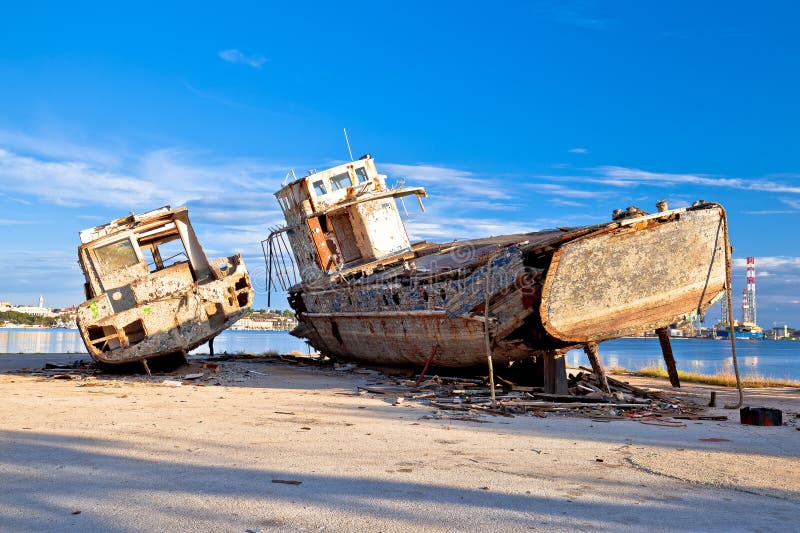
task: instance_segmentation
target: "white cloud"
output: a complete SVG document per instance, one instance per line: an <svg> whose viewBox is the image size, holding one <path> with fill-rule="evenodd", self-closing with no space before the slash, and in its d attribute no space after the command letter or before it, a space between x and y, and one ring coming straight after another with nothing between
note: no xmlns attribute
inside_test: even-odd
<svg viewBox="0 0 800 533"><path fill-rule="evenodd" d="M556 205L567 207L586 207L586 204L580 202L555 198L556 199L548 199L549 203Z"/></svg>
<svg viewBox="0 0 800 533"><path fill-rule="evenodd" d="M244 64L257 69L261 68L263 64L267 62L267 59L261 56L253 55L247 56L237 49L228 49L219 52L218 54L220 58L228 62L236 64Z"/></svg>
<svg viewBox="0 0 800 533"><path fill-rule="evenodd" d="M122 205L130 205L134 203L145 203L159 195L160 188L155 183L126 175L100 169L79 161L47 161L27 156L23 156L7 150L0 149L0 177L3 181L3 188L9 191L37 196L51 203L62 205L81 205L99 202Z"/></svg>
<svg viewBox="0 0 800 533"><path fill-rule="evenodd" d="M535 223L518 222L494 219L478 218L473 219L432 216L424 216L419 219L415 218L404 221L412 241L420 240L447 241L455 239L466 239L517 233L524 233L536 231Z"/></svg>
<svg viewBox="0 0 800 533"><path fill-rule="evenodd" d="M742 211L743 214L760 216L761 215L765 215L788 214L794 214L797 212L793 210L754 210L750 211Z"/></svg>
<svg viewBox="0 0 800 533"><path fill-rule="evenodd" d="M561 2L539 2L536 6L537 10L544 16L561 23L583 28L598 30L606 29L612 21L611 19L606 19L585 14L586 6L582 5L575 5L571 6Z"/></svg>
<svg viewBox="0 0 800 533"><path fill-rule="evenodd" d="M576 147L568 150L569 153L581 154L585 154L588 153L588 149L580 147Z"/></svg>
<svg viewBox="0 0 800 533"><path fill-rule="evenodd" d="M147 152L131 163L130 169L123 171L90 162L69 159L57 160L22 155L0 148L0 168L1 188L8 192L34 196L48 203L70 206L100 205L128 209L151 208L155 205L181 205L191 201L220 197L230 191L245 190L270 192L277 189L283 167L253 160L231 160L210 164L193 162L194 154L174 149L164 149Z"/></svg>
<svg viewBox="0 0 800 533"><path fill-rule="evenodd" d="M796 210L800 210L800 199L785 198L783 197L778 199L785 204Z"/></svg>
<svg viewBox="0 0 800 533"><path fill-rule="evenodd" d="M391 176L406 179L406 185L431 184L441 188L450 194L454 192L475 198L486 198L494 200L511 199L512 195L505 184L497 180L480 177L471 172L462 170L438 166L422 164L414 165L385 163L380 165L381 169L386 170Z"/></svg>
<svg viewBox="0 0 800 533"><path fill-rule="evenodd" d="M765 179L751 179L716 177L693 174L681 174L650 172L638 169L615 166L602 166L594 169L603 179L603 184L622 186L636 186L643 183L659 186L667 186L693 184L715 187L720 187L736 189L780 193L800 194L800 187Z"/></svg>
<svg viewBox="0 0 800 533"><path fill-rule="evenodd" d="M578 189L559 184L545 183L532 183L525 186L534 190L541 194L557 197L578 198L589 199L607 196L607 193Z"/></svg>
<svg viewBox="0 0 800 533"><path fill-rule="evenodd" d="M762 268L772 270L772 271L790 268L796 268L800 269L800 257L782 256L755 256L755 263L758 276L758 269ZM732 265L737 268L746 268L746 258L735 258Z"/></svg>
<svg viewBox="0 0 800 533"><path fill-rule="evenodd" d="M44 156L45 158L78 160L104 166L116 166L120 160L120 146L115 147L115 153L100 148L78 144L73 141L65 140L59 136L46 135L36 136L0 129L0 146L9 147L19 154Z"/></svg>

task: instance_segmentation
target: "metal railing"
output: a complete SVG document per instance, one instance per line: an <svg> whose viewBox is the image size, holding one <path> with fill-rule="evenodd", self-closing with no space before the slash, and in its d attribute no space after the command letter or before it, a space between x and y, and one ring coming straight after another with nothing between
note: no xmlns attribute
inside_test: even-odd
<svg viewBox="0 0 800 533"><path fill-rule="evenodd" d="M299 272L286 234L289 228L276 226L269 228L270 232L267 238L261 241L262 250L266 266L266 279L268 298L268 306L271 306L271 294L273 286L278 287L285 292L299 281Z"/></svg>

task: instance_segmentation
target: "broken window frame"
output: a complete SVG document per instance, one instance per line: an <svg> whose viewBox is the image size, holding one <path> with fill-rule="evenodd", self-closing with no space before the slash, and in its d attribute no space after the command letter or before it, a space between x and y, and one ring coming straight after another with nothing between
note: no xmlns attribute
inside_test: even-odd
<svg viewBox="0 0 800 533"><path fill-rule="evenodd" d="M365 166L354 168L354 172L356 177L356 183L361 184L366 183L370 181L367 170Z"/></svg>
<svg viewBox="0 0 800 533"><path fill-rule="evenodd" d="M344 190L348 187L354 186L353 177L349 170L330 177L329 182L333 191ZM346 185L345 182L345 177L346 179Z"/></svg>
<svg viewBox="0 0 800 533"><path fill-rule="evenodd" d="M144 250L149 251L153 261L151 270L151 264L145 256L145 263L149 273L152 275L182 263L186 263L191 267L192 275L196 279L196 270L197 266L193 264L189 248L183 238L176 225L174 219L166 224L135 233L136 243L144 256ZM166 258L162 256L160 246L174 241L179 241L183 250ZM165 265L166 262L181 255L186 259L182 261L176 261Z"/></svg>
<svg viewBox="0 0 800 533"><path fill-rule="evenodd" d="M320 179L312 182L312 188L314 191L316 196L323 196L328 194L327 188L324 179Z"/></svg>

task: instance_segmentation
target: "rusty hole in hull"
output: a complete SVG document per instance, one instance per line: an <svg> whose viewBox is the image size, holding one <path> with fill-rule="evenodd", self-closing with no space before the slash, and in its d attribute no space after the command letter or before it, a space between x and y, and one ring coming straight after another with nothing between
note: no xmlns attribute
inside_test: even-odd
<svg viewBox="0 0 800 533"><path fill-rule="evenodd" d="M447 296L444 288L440 289L440 294L439 294L442 301L445 301Z"/></svg>
<svg viewBox="0 0 800 533"><path fill-rule="evenodd" d="M138 319L123 327L123 329L128 341L129 346L134 346L146 338L146 333L142 319Z"/></svg>
<svg viewBox="0 0 800 533"><path fill-rule="evenodd" d="M335 321L331 321L331 330L332 334L340 344L344 344L341 336L339 330L337 323Z"/></svg>
<svg viewBox="0 0 800 533"><path fill-rule="evenodd" d="M243 307L247 306L248 300L248 294L245 290L237 295L237 300L239 307Z"/></svg>
<svg viewBox="0 0 800 533"><path fill-rule="evenodd" d="M116 328L113 326L89 326L87 329L87 334L89 337L90 343L97 349L103 352L109 352L122 346L121 345Z"/></svg>
<svg viewBox="0 0 800 533"><path fill-rule="evenodd" d="M429 298L429 296L427 290L423 289L421 294L424 301L427 302Z"/></svg>
<svg viewBox="0 0 800 533"><path fill-rule="evenodd" d="M235 284L234 289L237 291L248 288L249 284L245 276L242 276Z"/></svg>
<svg viewBox="0 0 800 533"><path fill-rule="evenodd" d="M396 305L400 305L400 297L399 293L393 293L392 295L392 299Z"/></svg>

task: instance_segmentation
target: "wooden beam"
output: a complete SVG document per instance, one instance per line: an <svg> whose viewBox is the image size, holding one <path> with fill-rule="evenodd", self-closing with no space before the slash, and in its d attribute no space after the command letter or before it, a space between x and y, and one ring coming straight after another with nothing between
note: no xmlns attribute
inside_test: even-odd
<svg viewBox="0 0 800 533"><path fill-rule="evenodd" d="M610 390L607 379L598 354L598 346L596 342L591 342L584 345L584 350L589 360L594 373L598 380L601 388L605 393L610 393Z"/></svg>
<svg viewBox="0 0 800 533"><path fill-rule="evenodd" d="M670 382L673 387L680 388L680 382L677 371L676 364L672 350L669 333L669 328L666 327L655 330L658 335L664 359L666 364Z"/></svg>
<svg viewBox="0 0 800 533"><path fill-rule="evenodd" d="M566 374L566 366L564 358L564 352L559 350L550 350L544 356L544 392L552 394L561 394L565 395L569 393Z"/></svg>

